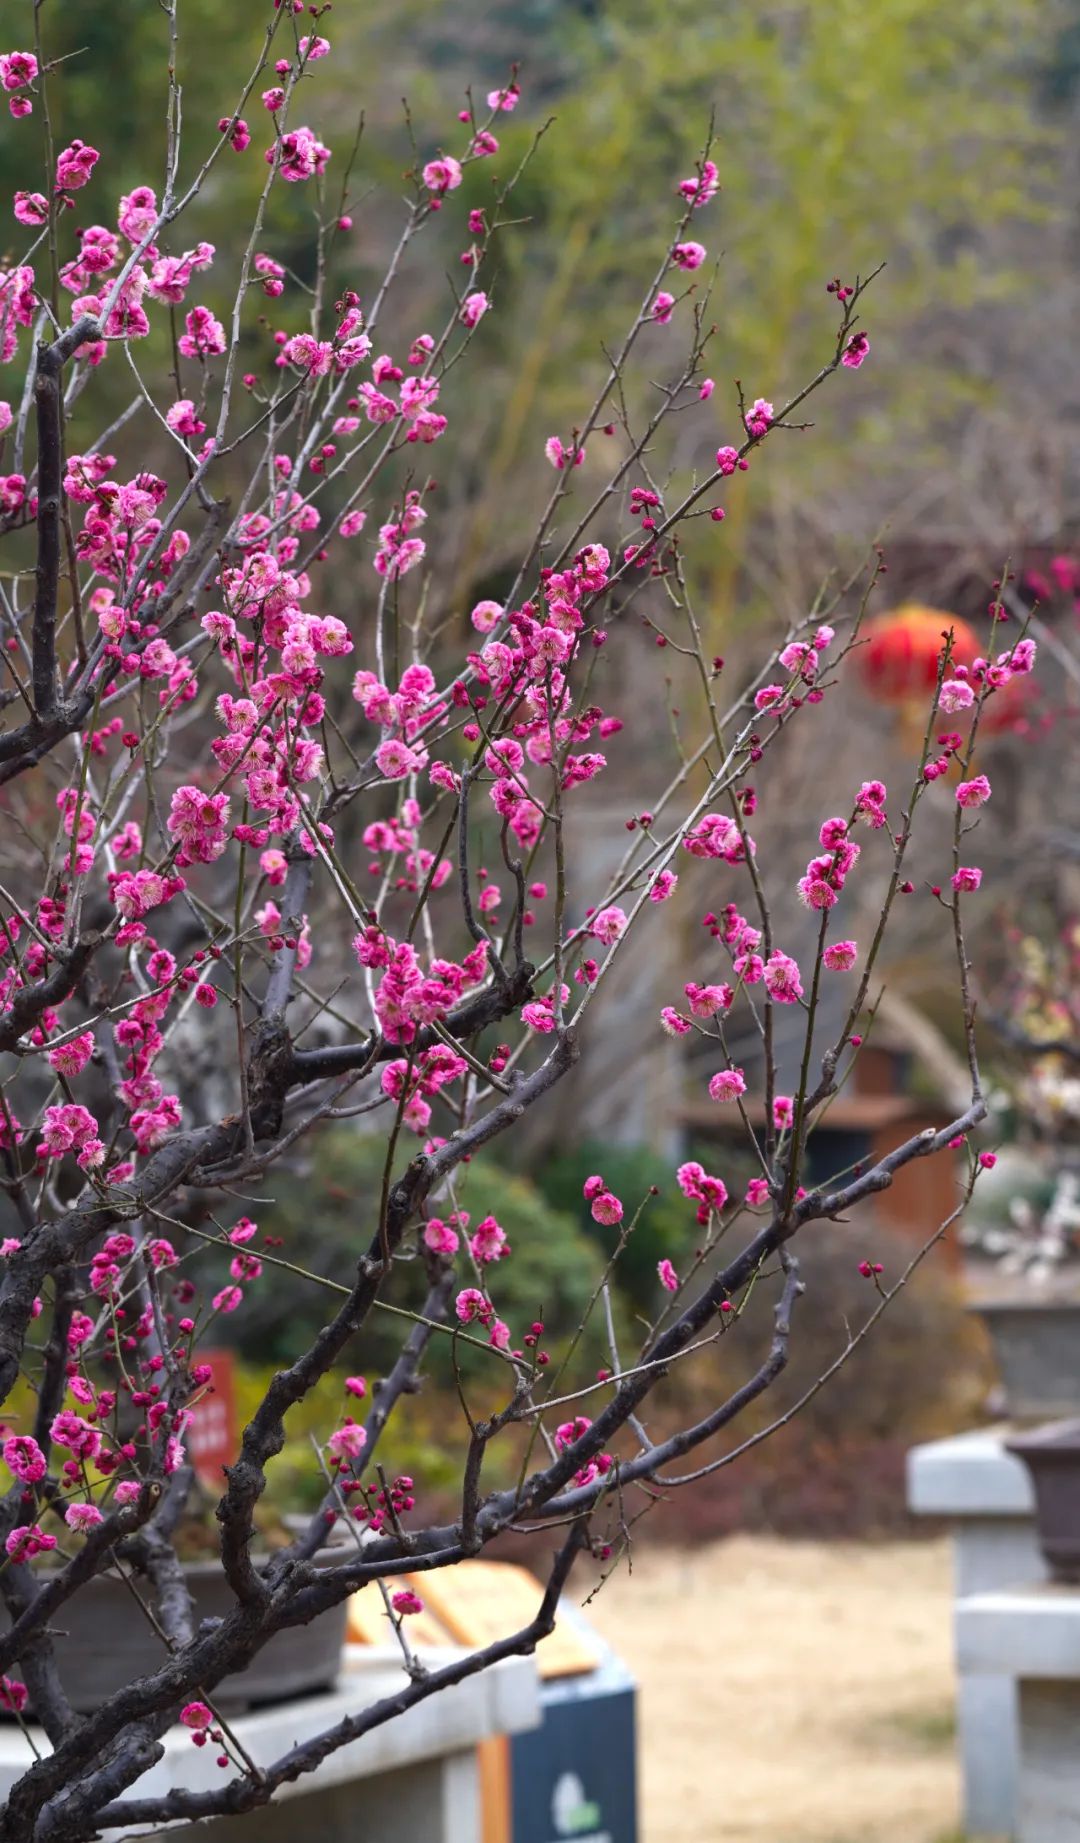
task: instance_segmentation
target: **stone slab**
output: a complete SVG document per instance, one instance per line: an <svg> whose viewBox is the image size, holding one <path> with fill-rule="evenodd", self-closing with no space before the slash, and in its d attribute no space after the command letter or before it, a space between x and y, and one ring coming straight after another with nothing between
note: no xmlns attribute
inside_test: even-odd
<svg viewBox="0 0 1080 1843"><path fill-rule="evenodd" d="M1040 1583L1047 1579L1048 1571L1039 1542L1034 1518L980 1516L958 1519L952 1526L954 1596L957 1600L1014 1586Z"/></svg>
<svg viewBox="0 0 1080 1843"><path fill-rule="evenodd" d="M1020 1682L1019 1696L1020 1767L1017 1815L1016 1843L1080 1843L1080 1683L1042 1680Z"/></svg>
<svg viewBox="0 0 1080 1843"><path fill-rule="evenodd" d="M521 1732L538 1725L541 1717L538 1683L532 1658L510 1658L433 1696L330 1755L314 1772L282 1787L275 1804L352 1783L362 1806L368 1789L355 1783L398 1773L421 1762L441 1762L447 1757L463 1758L485 1736ZM390 1647L348 1647L336 1689L238 1716L229 1725L257 1765L267 1766L285 1752L338 1721L400 1691L406 1681L398 1652ZM191 1790L213 1789L222 1781L212 1747L195 1749L188 1731L176 1725L163 1738L164 1756L130 1788L133 1796L152 1796L179 1787ZM0 1803L31 1762L28 1743L16 1725L0 1725ZM435 1670L453 1660L456 1652L445 1648L425 1659ZM43 1731L31 1726L32 1737L43 1754L51 1750ZM109 1830L101 1836L117 1843L125 1832ZM432 1843L454 1833L431 1830ZM441 1795L435 1783L426 1795L437 1800ZM211 1840L214 1826L197 1830Z"/></svg>
<svg viewBox="0 0 1080 1843"><path fill-rule="evenodd" d="M1013 1839L1020 1773L1018 1711L1018 1686L1014 1680L994 1675L967 1674L957 1683L957 1738L963 1782L963 1832L965 1839Z"/></svg>
<svg viewBox="0 0 1080 1843"><path fill-rule="evenodd" d="M483 1834L483 1815L476 1749L413 1765L371 1778L334 1785L319 1783L307 1794L299 1811L294 1801L286 1801L234 1818L216 1819L208 1823L171 1827L148 1843L340 1843L361 1838L417 1839L423 1843L477 1843Z"/></svg>
<svg viewBox="0 0 1080 1843"><path fill-rule="evenodd" d="M955 1603L957 1662L961 1673L1006 1675L1015 1679L1073 1680L1080 1684L1080 1588L1047 1582L970 1596Z"/></svg>
<svg viewBox="0 0 1080 1843"><path fill-rule="evenodd" d="M982 1516L1033 1516L1033 1498L1029 1476L1021 1461L1005 1451L1004 1441L1015 1431L1007 1423L987 1429L981 1429L914 1447L907 1456L907 1492L909 1508L916 1514L953 1518L970 1518Z"/></svg>

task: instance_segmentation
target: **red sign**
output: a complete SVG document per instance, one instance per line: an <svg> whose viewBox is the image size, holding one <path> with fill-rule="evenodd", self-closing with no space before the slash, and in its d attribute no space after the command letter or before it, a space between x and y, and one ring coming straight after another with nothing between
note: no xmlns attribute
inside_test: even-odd
<svg viewBox="0 0 1080 1843"><path fill-rule="evenodd" d="M238 1440L233 1355L230 1351L200 1349L196 1354L196 1362L211 1366L211 1379L194 1405L186 1436L187 1451L199 1480L210 1489L219 1489L223 1483L223 1468L237 1458Z"/></svg>

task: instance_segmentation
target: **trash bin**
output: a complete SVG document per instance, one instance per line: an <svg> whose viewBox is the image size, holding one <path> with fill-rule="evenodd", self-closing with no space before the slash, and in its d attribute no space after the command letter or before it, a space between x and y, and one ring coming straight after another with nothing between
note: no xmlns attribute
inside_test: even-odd
<svg viewBox="0 0 1080 1843"><path fill-rule="evenodd" d="M559 1616L581 1626L600 1659L593 1670L573 1676L548 1678L541 1683L542 1726L509 1738L511 1797L511 1837L517 1843L637 1843L635 1685L627 1669L573 1609L563 1605Z"/></svg>

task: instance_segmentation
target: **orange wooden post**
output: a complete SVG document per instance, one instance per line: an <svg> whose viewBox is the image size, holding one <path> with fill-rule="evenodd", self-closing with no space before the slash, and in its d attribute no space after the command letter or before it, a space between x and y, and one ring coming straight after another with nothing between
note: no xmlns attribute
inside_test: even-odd
<svg viewBox="0 0 1080 1843"><path fill-rule="evenodd" d="M510 1750L509 1738L505 1735L494 1735L480 1742L477 1748L482 1820L481 1843L511 1843L511 1826L512 1820Z"/></svg>

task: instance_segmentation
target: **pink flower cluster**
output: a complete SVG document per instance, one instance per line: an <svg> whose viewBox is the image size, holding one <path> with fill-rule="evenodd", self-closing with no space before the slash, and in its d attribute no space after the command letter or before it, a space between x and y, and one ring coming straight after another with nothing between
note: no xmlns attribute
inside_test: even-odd
<svg viewBox="0 0 1080 1843"><path fill-rule="evenodd" d="M386 1063L379 1080L383 1094L401 1105L401 1116L404 1123L418 1134L427 1130L431 1116L430 1101L446 1086L467 1073L468 1064L465 1058L457 1054L446 1044L438 1043L422 1053L411 1066L404 1058Z"/></svg>
<svg viewBox="0 0 1080 1843"><path fill-rule="evenodd" d="M803 904L811 910L820 911L832 908L837 902L848 875L858 861L861 848L850 839L848 821L838 817L826 821L820 829L819 838L823 853L811 859L804 875L798 882L798 893Z"/></svg>
<svg viewBox="0 0 1080 1843"><path fill-rule="evenodd" d="M590 1212L594 1220L603 1226L615 1226L622 1220L624 1213L623 1205L619 1198L609 1189L600 1175L592 1175L584 1182L583 1191L585 1199L590 1205Z"/></svg>
<svg viewBox="0 0 1080 1843"><path fill-rule="evenodd" d="M103 1162L105 1151L104 1143L98 1135L98 1122L88 1109L77 1103L64 1103L48 1106L43 1115L38 1154L38 1158L59 1158L70 1152L75 1151L78 1165L85 1170L95 1168Z"/></svg>
<svg viewBox="0 0 1080 1843"><path fill-rule="evenodd" d="M413 1041L419 1028L441 1020L466 993L483 982L487 968L487 942L481 942L458 963L436 958L425 975L417 951L411 942L397 943L373 926L354 938L353 947L362 966L384 970L374 1001L377 1020L388 1043L406 1045Z"/></svg>
<svg viewBox="0 0 1080 1843"><path fill-rule="evenodd" d="M557 1426L554 1438L555 1448L560 1454L569 1451L588 1431L593 1422L583 1414ZM604 1452L588 1461L573 1474L573 1481L576 1486L583 1487L606 1475L613 1463L612 1457Z"/></svg>
<svg viewBox="0 0 1080 1843"><path fill-rule="evenodd" d="M698 1203L698 1222L705 1227L711 1214L721 1212L727 1204L728 1196L727 1187L721 1179L707 1174L698 1161L688 1161L680 1165L676 1174L678 1185L684 1196Z"/></svg>
<svg viewBox="0 0 1080 1843"><path fill-rule="evenodd" d="M510 1334L509 1326L496 1315L494 1305L480 1289L470 1286L459 1292L455 1301L455 1312L458 1320L462 1325L478 1322L488 1331L489 1343L496 1349L509 1350Z"/></svg>
<svg viewBox="0 0 1080 1843"><path fill-rule="evenodd" d="M184 785L173 794L166 828L178 845L176 861L180 868L193 863L211 863L224 852L228 841L229 797L223 793L204 793L192 785Z"/></svg>

